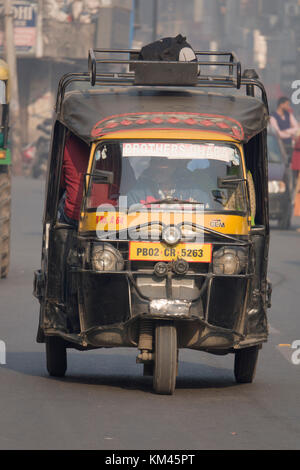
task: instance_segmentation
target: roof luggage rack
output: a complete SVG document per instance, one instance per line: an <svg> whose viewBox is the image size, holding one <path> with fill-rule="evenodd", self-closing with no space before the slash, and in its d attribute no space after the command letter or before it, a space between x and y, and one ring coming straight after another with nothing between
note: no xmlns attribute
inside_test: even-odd
<svg viewBox="0 0 300 470"><path fill-rule="evenodd" d="M176 61L152 61L138 60L140 50L124 49L90 49L88 57L88 73L69 73L63 76L59 82L56 106L56 112L60 109L66 89L72 82L90 82L91 86L121 85L126 86L132 85L139 86L182 86L228 88L240 89L242 85L246 85L246 95L255 96L254 87L259 87L262 100L268 110L268 102L264 86L259 80L255 70L249 69L242 72L241 64L234 52L222 51L195 51L197 61L190 62ZM209 68L214 71L219 67L227 69L227 74L211 73L204 73L205 68ZM113 66L119 66L130 71L105 71L108 65ZM121 54L127 54L130 59L119 59ZM117 58L102 58L106 53Z"/></svg>

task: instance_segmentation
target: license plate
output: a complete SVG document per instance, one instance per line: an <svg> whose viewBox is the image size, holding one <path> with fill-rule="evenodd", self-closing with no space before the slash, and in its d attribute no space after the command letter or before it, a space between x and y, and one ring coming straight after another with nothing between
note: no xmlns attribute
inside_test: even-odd
<svg viewBox="0 0 300 470"><path fill-rule="evenodd" d="M178 259L178 258L183 259L189 262L203 262L210 263L212 255L212 244L182 243L175 246L171 247L163 243L157 242L130 242L129 247L129 259L132 260L165 261L170 261Z"/></svg>

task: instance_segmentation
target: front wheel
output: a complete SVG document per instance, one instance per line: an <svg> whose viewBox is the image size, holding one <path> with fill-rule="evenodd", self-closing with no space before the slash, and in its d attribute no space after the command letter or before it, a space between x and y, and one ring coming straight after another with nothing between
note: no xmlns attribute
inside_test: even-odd
<svg viewBox="0 0 300 470"><path fill-rule="evenodd" d="M168 394L170 395L174 393L176 383L177 367L177 361L178 357L177 350L177 331L175 326L171 323L157 324L155 331L155 359L154 363L153 386L156 393L161 394Z"/></svg>
<svg viewBox="0 0 300 470"><path fill-rule="evenodd" d="M11 207L11 178L10 171L8 168L8 172L0 173L0 278L4 278L7 277L9 267L10 255L10 229Z"/></svg>
<svg viewBox="0 0 300 470"><path fill-rule="evenodd" d="M64 377L67 367L67 354L65 344L61 338L53 336L46 337L46 354L47 368L49 375L57 377Z"/></svg>
<svg viewBox="0 0 300 470"><path fill-rule="evenodd" d="M235 378L237 383L252 383L254 379L255 375L257 362L258 358L259 346L253 346L245 349L237 350L235 354L234 371Z"/></svg>

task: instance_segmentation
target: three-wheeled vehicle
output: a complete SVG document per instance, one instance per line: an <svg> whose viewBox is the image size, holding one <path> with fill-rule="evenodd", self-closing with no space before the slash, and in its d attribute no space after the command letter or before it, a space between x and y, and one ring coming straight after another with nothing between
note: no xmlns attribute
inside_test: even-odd
<svg viewBox="0 0 300 470"><path fill-rule="evenodd" d="M254 70L241 71L240 63L232 52L196 52L197 62L137 61L137 50L98 50L89 51L89 72L64 75L59 84L48 171L44 219L41 269L35 272L34 293L41 303L37 342L46 343L47 368L51 376L64 376L67 366L67 349L87 350L106 347L133 347L138 349L137 362L143 364L145 375L153 375L154 392L171 395L175 390L179 349L187 348L219 355L234 353L234 373L237 382L253 382L259 350L268 337L267 310L270 299L270 285L267 280L269 236L268 206L267 141L268 106L265 90ZM75 135L90 146L90 156L84 180L79 228L58 221L58 207L64 195L60 185L65 144L70 135ZM106 52L117 58L103 59ZM106 70L111 64L114 68L111 73ZM115 71L118 63L122 71Z"/></svg>

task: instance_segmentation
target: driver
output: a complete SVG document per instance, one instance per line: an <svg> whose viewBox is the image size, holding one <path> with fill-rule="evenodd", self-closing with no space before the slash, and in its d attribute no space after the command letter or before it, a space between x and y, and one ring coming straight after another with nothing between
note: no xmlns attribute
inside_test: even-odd
<svg viewBox="0 0 300 470"><path fill-rule="evenodd" d="M209 197L203 190L194 187L192 173L186 167L189 160L172 160L162 157L152 157L148 168L143 172L134 186L127 195L129 207L133 204L147 204L168 199L177 199L181 201L198 202L204 204L205 207L209 207Z"/></svg>

